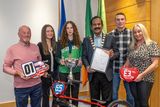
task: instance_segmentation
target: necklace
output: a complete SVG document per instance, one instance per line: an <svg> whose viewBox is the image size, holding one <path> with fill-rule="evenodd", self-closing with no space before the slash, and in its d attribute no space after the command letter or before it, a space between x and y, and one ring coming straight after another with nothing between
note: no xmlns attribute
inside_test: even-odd
<svg viewBox="0 0 160 107"><path fill-rule="evenodd" d="M96 46L95 45L92 37L88 38L90 39L91 44L94 50L95 48L96 50ZM105 38L105 36L102 36L101 46L99 47L103 47Z"/></svg>

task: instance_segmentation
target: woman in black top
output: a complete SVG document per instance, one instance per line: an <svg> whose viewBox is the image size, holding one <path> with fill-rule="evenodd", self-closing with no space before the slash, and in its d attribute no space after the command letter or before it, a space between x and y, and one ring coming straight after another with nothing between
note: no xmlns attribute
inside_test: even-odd
<svg viewBox="0 0 160 107"><path fill-rule="evenodd" d="M54 30L52 26L48 24L47 24L43 26L41 32L41 42L38 43L38 47L39 47L42 58L42 59L45 63L49 65L49 67L48 74L51 75L46 78L45 77L41 77L42 83L42 107L49 107L49 99L50 91L50 87L52 84L52 80L50 76L54 79L56 78L56 68L57 66L55 62L55 57L54 59L56 45L55 34ZM52 106L54 105L54 101L53 99Z"/></svg>

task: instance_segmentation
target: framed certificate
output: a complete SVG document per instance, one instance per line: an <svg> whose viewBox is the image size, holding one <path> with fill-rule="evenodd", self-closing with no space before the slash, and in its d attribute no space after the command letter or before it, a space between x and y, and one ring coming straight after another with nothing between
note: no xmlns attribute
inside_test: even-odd
<svg viewBox="0 0 160 107"><path fill-rule="evenodd" d="M106 69L108 65L109 60L109 56L105 51L104 49L100 48L96 48L94 51L92 58L91 65L91 69L93 69L97 71L99 71L105 73Z"/></svg>

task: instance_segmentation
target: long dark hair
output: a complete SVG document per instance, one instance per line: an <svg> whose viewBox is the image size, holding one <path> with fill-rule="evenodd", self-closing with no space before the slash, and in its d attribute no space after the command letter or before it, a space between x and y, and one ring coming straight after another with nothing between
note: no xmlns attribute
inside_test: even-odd
<svg viewBox="0 0 160 107"><path fill-rule="evenodd" d="M49 52L48 46L46 40L46 31L47 27L51 27L53 31L53 38L51 40L51 45L53 50L55 51L56 47L56 41L55 36L55 32L52 26L48 24L46 24L42 27L41 34L41 39L43 50L43 52L45 55L50 53Z"/></svg>

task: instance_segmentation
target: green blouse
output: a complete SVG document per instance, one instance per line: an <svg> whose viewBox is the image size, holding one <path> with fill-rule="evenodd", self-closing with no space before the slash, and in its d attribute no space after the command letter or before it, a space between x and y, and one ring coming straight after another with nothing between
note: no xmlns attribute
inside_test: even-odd
<svg viewBox="0 0 160 107"><path fill-rule="evenodd" d="M70 54L69 51L69 47L68 46L62 49L61 46L58 46L59 53L58 51L57 54L59 54L57 59L59 63L60 64L58 68L59 72L64 73L69 73L69 67L65 66L66 65L61 65L60 63L60 59L62 59L62 58L66 60L67 59L69 58L74 59L78 59L76 60L81 59L82 53L82 43L78 49L78 47L73 45L72 48L72 50ZM81 70L81 66L77 66L72 69L73 71L73 73L78 72L82 71Z"/></svg>

